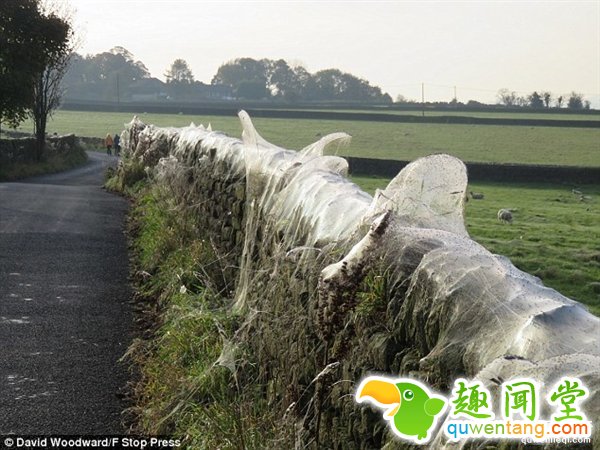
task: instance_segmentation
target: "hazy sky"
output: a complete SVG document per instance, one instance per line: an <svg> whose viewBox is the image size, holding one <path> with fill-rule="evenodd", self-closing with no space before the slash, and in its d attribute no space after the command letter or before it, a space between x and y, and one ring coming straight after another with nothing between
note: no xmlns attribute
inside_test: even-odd
<svg viewBox="0 0 600 450"><path fill-rule="evenodd" d="M152 75L161 78L172 61L178 57L187 60L197 80L209 83L222 62L239 57L282 59L303 65L311 72L334 67L367 79L394 97L399 94L421 100L421 82L425 82L425 94L427 100L452 100L455 85L459 100L495 101L497 89L505 87L523 94L546 89L561 95L575 90L593 101L594 107L600 107L600 1L532 2L450 2L376 2L322 2L255 1L219 2L171 0L71 0L78 26L83 32L82 54L98 53L119 45L125 47L146 64Z"/></svg>

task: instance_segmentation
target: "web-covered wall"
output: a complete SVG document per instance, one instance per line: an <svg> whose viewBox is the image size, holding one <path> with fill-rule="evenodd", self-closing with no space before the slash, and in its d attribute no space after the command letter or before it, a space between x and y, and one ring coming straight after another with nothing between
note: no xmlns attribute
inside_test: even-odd
<svg viewBox="0 0 600 450"><path fill-rule="evenodd" d="M499 396L499 381L521 376L532 377L548 387L562 375L581 377L592 393L586 404L586 414L597 423L600 416L600 321L581 305L542 285L540 280L515 268L506 258L492 254L468 237L463 218L467 178L464 163L447 155L435 155L415 161L402 170L385 189L371 197L347 179L348 164L342 158L322 155L327 146L341 145L350 138L342 132L330 135L298 152L277 147L260 138L246 113L239 113L244 130L242 141L194 124L184 128L157 128L134 119L123 134L125 157L142 162L155 182L167 184L182 209L194 215L198 227L208 233L220 256L232 310L241 316L239 331L217 363L228 367L242 386L245 381L265 387L261 395L281 416L281 440L298 447L317 442L324 448L399 448L378 412L354 402L353 392L364 376L375 373L419 378L446 395L456 377L480 378L495 396ZM430 448L447 446L439 433Z"/></svg>

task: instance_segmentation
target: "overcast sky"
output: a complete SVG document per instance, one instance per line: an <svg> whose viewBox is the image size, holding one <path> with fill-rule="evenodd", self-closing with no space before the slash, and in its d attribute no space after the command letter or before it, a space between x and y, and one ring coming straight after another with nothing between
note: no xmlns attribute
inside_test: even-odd
<svg viewBox="0 0 600 450"><path fill-rule="evenodd" d="M459 100L495 101L497 89L505 87L524 95L536 90L549 90L557 94L565 94L574 90L582 93L600 108L600 1L532 2L452 2L375 2L244 1L224 2L169 0L69 0L75 9L77 26L83 33L83 44L79 51L85 54L99 53L118 45L126 48L147 66L153 76L164 79L163 75L173 59L182 58L188 61L196 79L208 83L223 62L239 57L283 59L293 63L300 63L312 72L328 68L337 68L367 79L395 97L399 94L421 100L421 82L425 83L425 100L452 100L455 85Z"/></svg>

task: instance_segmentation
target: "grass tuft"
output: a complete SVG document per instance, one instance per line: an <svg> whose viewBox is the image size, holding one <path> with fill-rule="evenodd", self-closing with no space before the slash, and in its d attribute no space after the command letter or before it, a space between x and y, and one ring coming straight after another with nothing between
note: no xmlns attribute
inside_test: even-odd
<svg viewBox="0 0 600 450"><path fill-rule="evenodd" d="M105 188L110 191L116 192L120 192L132 195L139 190L141 184L146 178L145 166L140 162L131 158L123 157L120 161L116 170L112 169L107 170L105 177Z"/></svg>

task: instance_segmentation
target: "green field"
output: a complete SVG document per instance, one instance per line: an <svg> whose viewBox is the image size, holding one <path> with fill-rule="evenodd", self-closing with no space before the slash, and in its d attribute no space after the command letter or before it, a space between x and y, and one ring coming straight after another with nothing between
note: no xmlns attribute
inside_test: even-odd
<svg viewBox="0 0 600 450"><path fill-rule="evenodd" d="M337 150L341 155L389 159L412 160L431 153L449 153L465 161L582 166L600 166L600 129L578 128L442 124L416 124L346 121L256 118L254 122L261 135L274 144L293 149L300 149L328 133L339 131L347 132L353 136L351 147ZM48 132L73 133L78 135L103 137L109 132L113 134L123 129L125 123L130 121L134 114L124 113L58 111L48 125ZM179 115L169 114L141 114L140 117L144 122L161 126L185 126L192 122L206 125L210 122L215 130L221 130L232 136L240 136L241 128L237 117ZM31 132L31 124L25 123L21 129Z"/></svg>
<svg viewBox="0 0 600 450"><path fill-rule="evenodd" d="M523 112L483 111L436 111L425 109L425 117L450 116L457 116L483 118L516 119L530 119L553 120L575 120L596 121L600 122L600 114L553 113L533 112ZM381 108L382 109L374 109L362 110L350 109L328 110L332 111L354 113L364 113L408 115L415 115L422 116L422 110L397 110ZM310 112L314 109L306 109ZM313 110L317 112L323 110Z"/></svg>
<svg viewBox="0 0 600 450"><path fill-rule="evenodd" d="M543 279L544 283L571 297L586 303L596 314L600 314L600 292L597 283L600 279L600 185L579 188L590 198L582 202L571 191L572 186L558 185L473 184L470 189L485 193L485 199L467 203L467 226L472 237L493 252L508 256L516 266ZM344 130L354 136L350 148L338 150L343 155L410 160L432 153L444 152L452 154L466 161L529 163L600 167L600 129L439 124L399 124L371 122L257 118L254 122L258 130L268 140L285 148L299 149L328 133ZM49 131L99 137L120 131L133 115L129 113L114 113L59 111L49 125ZM142 114L142 121L160 126L185 126L191 122L208 124L233 136L240 136L241 128L237 117ZM387 184L386 179L356 177L355 181L369 191ZM496 215L500 208L516 209L514 223L510 225L499 224ZM26 131L30 125L23 125Z"/></svg>
<svg viewBox="0 0 600 450"><path fill-rule="evenodd" d="M591 198L580 201L579 196L572 193L570 187L560 185L534 184L471 183L468 189L485 194L484 200L469 200L466 207L466 220L469 233L478 242L494 253L505 255L520 269L540 277L544 283L565 295L588 305L595 314L600 315L600 185L585 186L580 189L585 196ZM371 193L377 188L384 188L390 180L381 178L353 177L353 181ZM497 211L502 208L517 210L513 214L514 220L512 224L503 224L497 220Z"/></svg>

